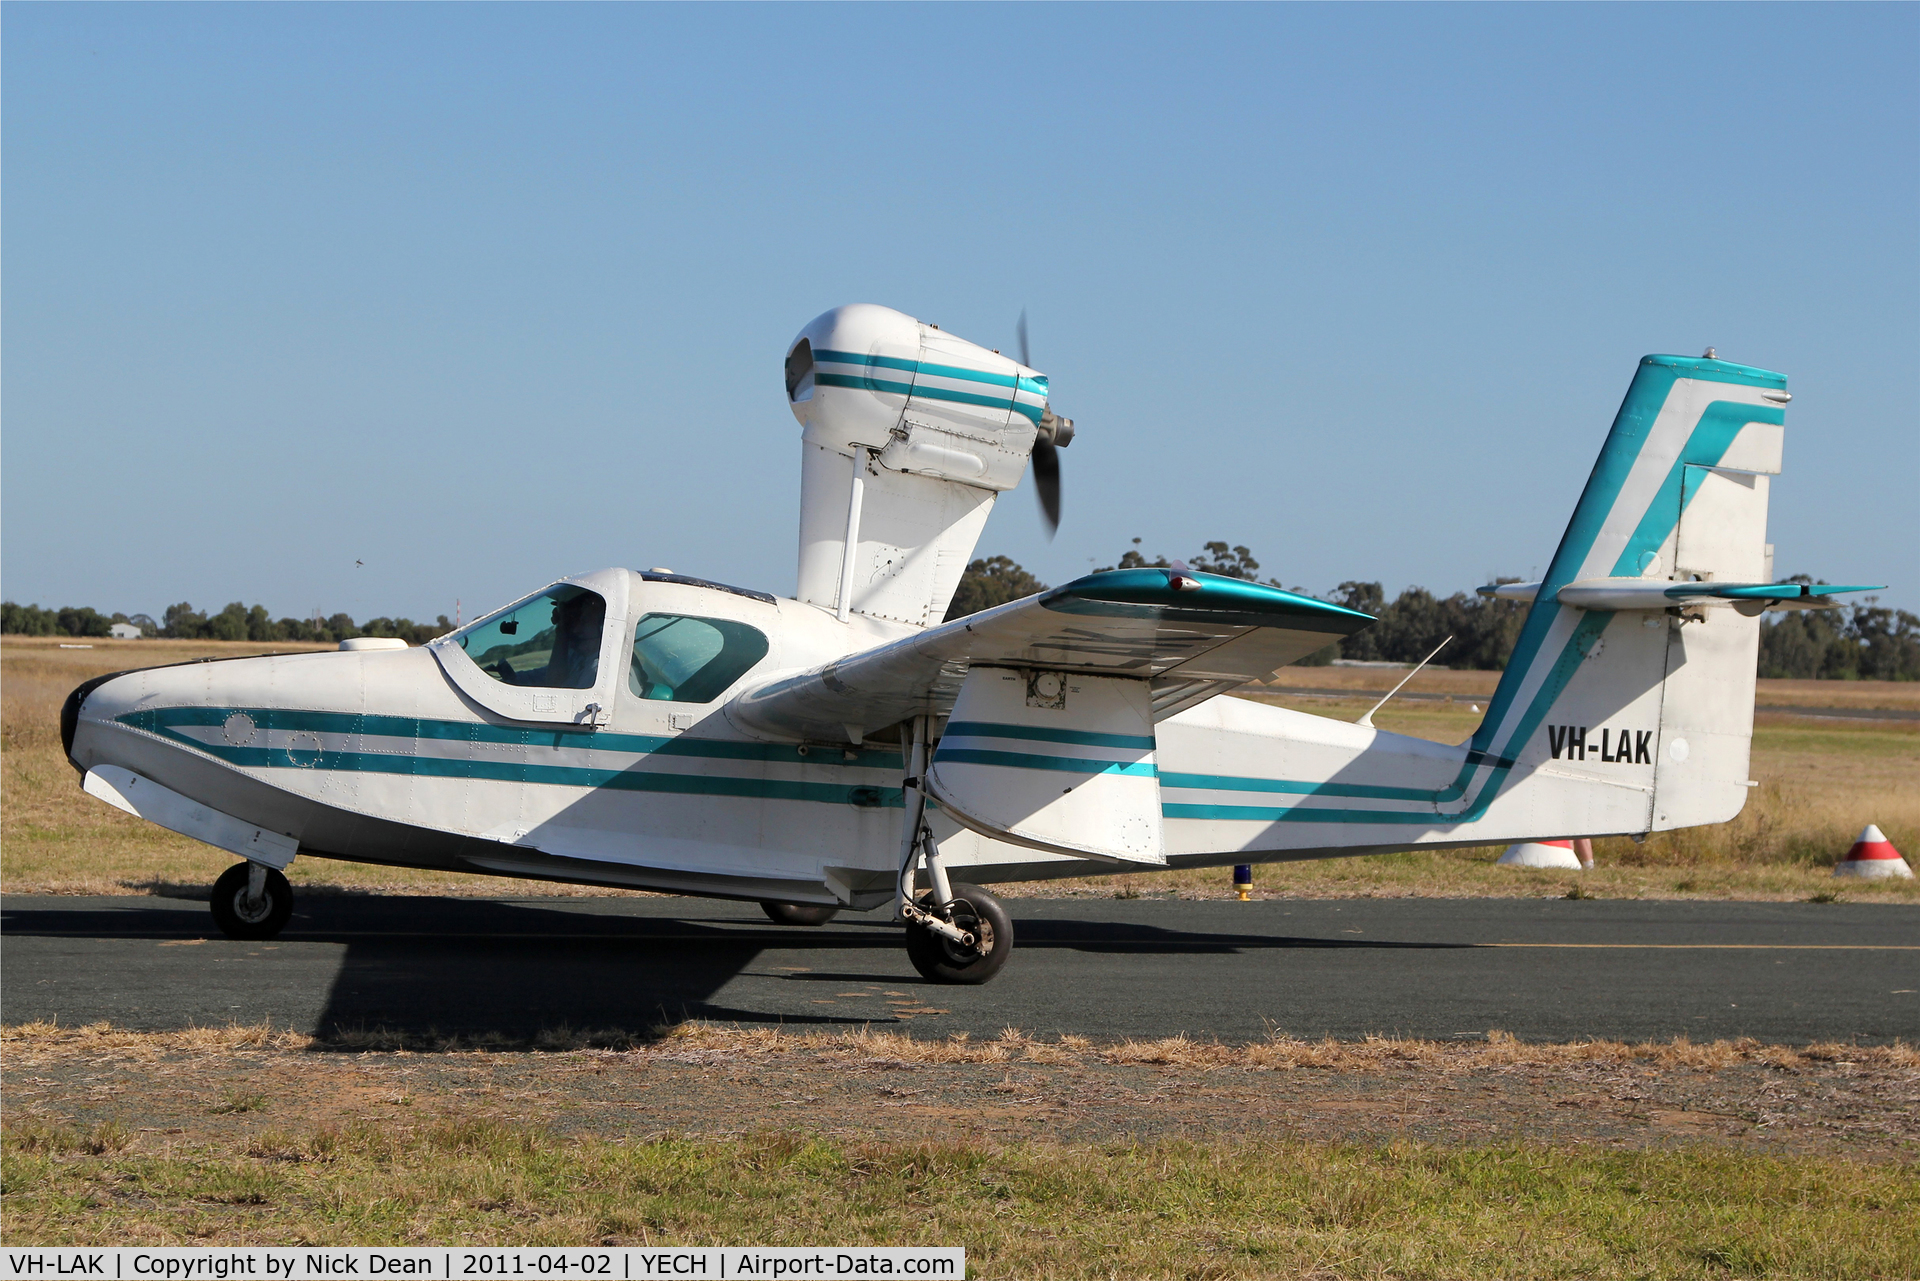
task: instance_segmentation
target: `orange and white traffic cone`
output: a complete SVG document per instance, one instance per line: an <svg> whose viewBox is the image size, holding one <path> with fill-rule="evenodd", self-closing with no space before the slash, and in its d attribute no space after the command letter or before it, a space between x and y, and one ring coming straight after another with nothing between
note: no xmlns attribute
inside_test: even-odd
<svg viewBox="0 0 1920 1281"><path fill-rule="evenodd" d="M1497 861L1499 865L1532 868L1544 868L1582 870L1582 864L1576 853L1573 840L1551 840L1526 842L1512 845Z"/></svg>
<svg viewBox="0 0 1920 1281"><path fill-rule="evenodd" d="M1902 856L1876 825L1870 823L1861 833L1843 860L1835 865L1834 876L1849 876L1872 879L1889 878L1912 878L1913 872Z"/></svg>

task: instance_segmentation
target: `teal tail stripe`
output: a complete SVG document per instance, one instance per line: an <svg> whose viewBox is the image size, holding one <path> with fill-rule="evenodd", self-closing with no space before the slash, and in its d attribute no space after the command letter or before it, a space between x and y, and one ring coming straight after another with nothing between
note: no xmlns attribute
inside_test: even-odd
<svg viewBox="0 0 1920 1281"><path fill-rule="evenodd" d="M1787 379L1777 373L1715 360L1650 355L1642 359L1547 572L1485 716L1469 743L1478 751L1493 751L1493 736L1505 720L1558 615L1557 591L1577 576L1604 527L1677 381L1688 378L1738 385L1784 389ZM1722 457L1732 437L1721 439L1725 415L1712 412L1731 403L1715 401L1692 430L1665 484L1680 486L1686 464L1711 465ZM1671 496L1650 505L1613 572L1637 574L1639 553L1661 544L1679 517L1679 502ZM1738 405L1741 421L1784 422L1784 413L1768 406ZM1509 757L1527 739L1518 732L1509 736L1500 754ZM1527 719L1536 725L1545 708L1530 707Z"/></svg>
<svg viewBox="0 0 1920 1281"><path fill-rule="evenodd" d="M1736 402L1714 401L1706 408L1612 569L1612 576L1631 576L1639 574L1641 554L1658 550L1668 537L1693 495L1684 491L1684 477L1687 466L1712 466L1718 463L1743 427L1750 422L1784 424L1784 409L1773 406L1758 406Z"/></svg>
<svg viewBox="0 0 1920 1281"><path fill-rule="evenodd" d="M1076 745L1152 751L1157 744L1154 737L1067 730L977 721L955 721L949 723L944 734L948 736L965 736L1067 743Z"/></svg>
<svg viewBox="0 0 1920 1281"><path fill-rule="evenodd" d="M1050 770L1090 775L1109 774L1148 777L1156 776L1156 766L1151 762L1126 763L1084 758L1075 758L973 749L948 749L943 747L935 753L934 764L953 763L974 764L1034 770Z"/></svg>

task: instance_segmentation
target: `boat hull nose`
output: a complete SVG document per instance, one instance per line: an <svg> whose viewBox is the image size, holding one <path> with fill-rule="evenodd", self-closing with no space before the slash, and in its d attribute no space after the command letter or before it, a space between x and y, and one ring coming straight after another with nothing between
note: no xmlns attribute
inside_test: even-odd
<svg viewBox="0 0 1920 1281"><path fill-rule="evenodd" d="M75 688L64 702L60 717L60 729L63 752L71 765L84 776L89 766L75 758L75 743L84 707L89 697L103 686L127 676L132 673L120 672L92 678Z"/></svg>

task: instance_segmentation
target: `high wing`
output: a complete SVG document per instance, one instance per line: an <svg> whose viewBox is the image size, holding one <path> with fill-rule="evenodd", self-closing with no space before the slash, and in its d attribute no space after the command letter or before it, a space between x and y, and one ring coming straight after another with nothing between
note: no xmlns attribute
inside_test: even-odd
<svg viewBox="0 0 1920 1281"><path fill-rule="evenodd" d="M788 739L858 742L865 734L922 715L947 716L971 668L985 666L1148 681L1155 722L1217 694L1267 675L1371 624L1372 616L1277 588L1215 575L1170 569L1128 569L1096 574L750 690L729 705L728 715L748 731Z"/></svg>

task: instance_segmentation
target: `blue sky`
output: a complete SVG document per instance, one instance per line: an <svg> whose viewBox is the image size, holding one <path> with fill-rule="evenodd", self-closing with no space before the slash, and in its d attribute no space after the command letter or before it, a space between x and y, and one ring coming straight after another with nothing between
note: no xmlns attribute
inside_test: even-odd
<svg viewBox="0 0 1920 1281"><path fill-rule="evenodd" d="M401 6L9 4L0 13L4 268L0 589L11 599L134 611L261 600L277 614L472 615L564 574L624 563L792 592L799 452L779 373L786 345L807 319L840 302L883 302L995 347L1029 309L1034 355L1081 434L1064 456L1066 522L1049 543L1028 486L1003 497L981 543L1060 583L1130 545L1183 556L1213 537L1251 545L1266 571L1318 593L1349 577L1450 591L1544 567L1640 354L1702 351L1788 372L1795 398L1771 522L1780 571L1892 584L1887 601L1920 610L1920 76L1920 6Z"/></svg>

